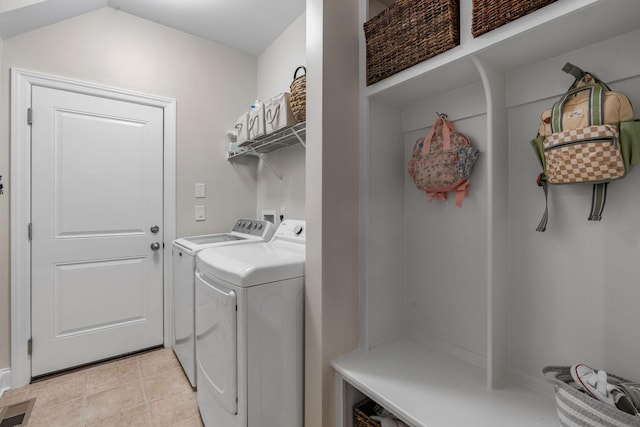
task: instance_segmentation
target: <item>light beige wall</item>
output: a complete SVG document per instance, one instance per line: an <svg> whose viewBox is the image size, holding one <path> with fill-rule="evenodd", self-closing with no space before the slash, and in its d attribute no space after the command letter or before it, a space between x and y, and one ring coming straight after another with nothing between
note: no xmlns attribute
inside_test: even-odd
<svg viewBox="0 0 640 427"><path fill-rule="evenodd" d="M177 99L177 234L181 236L229 229L237 217L254 215L256 208L256 175L254 163L241 160L231 163L224 158L227 147L226 131L236 121L236 112L252 102L256 93L256 58L110 8L106 8L4 40L0 82L0 174L8 176L9 138L9 70L15 67ZM0 198L0 369L9 366L9 254L6 249L9 244L9 227L8 223L10 190ZM206 205L207 221L195 222L193 206L197 203ZM206 184L206 199L194 199L194 185L198 181Z"/></svg>
<svg viewBox="0 0 640 427"><path fill-rule="evenodd" d="M281 207L285 207L287 218L305 219L305 148L299 144L265 155L266 159L282 177L281 179L271 171L269 167L262 162L258 164L257 203L257 216L260 217L263 210L275 210L278 216ZM306 13L303 13L283 31L277 39L273 42L258 56L257 69L257 76L258 98L264 101L280 92L289 92L294 72L298 66L306 64Z"/></svg>
<svg viewBox="0 0 640 427"><path fill-rule="evenodd" d="M339 355L358 348L358 268L359 264L358 245L358 117L359 113L358 80L358 0L339 1L307 0L307 58L309 74L307 81L307 113L306 202L307 224L306 292L305 427L323 427L335 425L336 413L335 373L329 365L330 361Z"/></svg>
<svg viewBox="0 0 640 427"><path fill-rule="evenodd" d="M257 57L257 94L259 99L265 100L279 93L289 91L295 69L301 65L306 65L306 13L303 13L298 17Z"/></svg>

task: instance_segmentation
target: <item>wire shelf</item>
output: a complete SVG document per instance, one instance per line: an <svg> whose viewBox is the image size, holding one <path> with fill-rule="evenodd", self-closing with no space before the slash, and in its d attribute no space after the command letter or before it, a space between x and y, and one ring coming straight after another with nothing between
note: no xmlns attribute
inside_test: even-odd
<svg viewBox="0 0 640 427"><path fill-rule="evenodd" d="M234 151L229 151L227 155L227 160L240 156L247 155L257 155L274 151L299 143L306 147L306 122L301 122L294 125L284 128L272 133L254 140L250 140L245 142Z"/></svg>

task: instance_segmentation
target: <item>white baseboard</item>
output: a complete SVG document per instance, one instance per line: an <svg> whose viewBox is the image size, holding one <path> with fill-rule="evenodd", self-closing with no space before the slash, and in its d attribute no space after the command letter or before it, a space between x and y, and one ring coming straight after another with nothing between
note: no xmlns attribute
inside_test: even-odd
<svg viewBox="0 0 640 427"><path fill-rule="evenodd" d="M2 397L3 393L7 390L11 388L11 372L10 368L3 368L5 369L0 369L0 397Z"/></svg>
<svg viewBox="0 0 640 427"><path fill-rule="evenodd" d="M509 371L509 378L514 381L532 390L544 395L552 397L555 395L553 386L542 377L542 373L540 377L530 375L520 371L510 368Z"/></svg>
<svg viewBox="0 0 640 427"><path fill-rule="evenodd" d="M419 341L433 348L458 358L466 362L481 368L486 369L487 363L486 357L462 347L439 339L434 337L424 335L411 331L410 336Z"/></svg>

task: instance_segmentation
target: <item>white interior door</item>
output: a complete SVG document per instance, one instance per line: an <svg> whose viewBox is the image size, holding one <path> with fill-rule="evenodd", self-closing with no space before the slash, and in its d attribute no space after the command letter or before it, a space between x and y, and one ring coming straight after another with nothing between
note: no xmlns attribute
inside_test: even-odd
<svg viewBox="0 0 640 427"><path fill-rule="evenodd" d="M163 340L163 213L163 110L157 107L49 88L34 86L32 93L33 122L32 127L32 336L33 342L32 377L161 344ZM151 226L158 226L160 231L152 232ZM151 247L154 242L160 243L155 250Z"/></svg>

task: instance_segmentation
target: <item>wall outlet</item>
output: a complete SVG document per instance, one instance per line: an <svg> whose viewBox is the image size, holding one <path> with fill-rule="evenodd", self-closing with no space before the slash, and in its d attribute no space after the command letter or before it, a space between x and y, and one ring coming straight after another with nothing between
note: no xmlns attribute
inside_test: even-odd
<svg viewBox="0 0 640 427"><path fill-rule="evenodd" d="M205 206L201 205L196 205L195 208L195 220L198 221L203 221L206 219L205 210Z"/></svg>
<svg viewBox="0 0 640 427"><path fill-rule="evenodd" d="M284 207L280 207L279 218L281 223L286 217L286 208L283 206Z"/></svg>

